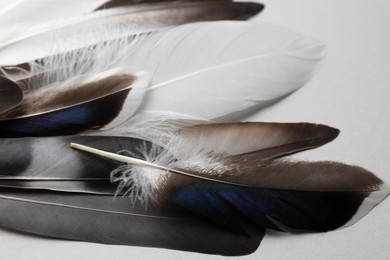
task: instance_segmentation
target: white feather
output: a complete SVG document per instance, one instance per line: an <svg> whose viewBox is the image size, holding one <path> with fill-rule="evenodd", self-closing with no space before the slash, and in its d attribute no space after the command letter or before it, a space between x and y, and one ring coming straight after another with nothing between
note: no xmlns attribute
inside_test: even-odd
<svg viewBox="0 0 390 260"><path fill-rule="evenodd" d="M168 114L181 115L185 118L194 118L206 120L214 120L219 119L230 120L239 112L244 112L249 109L260 108L296 90L309 81L318 69L325 55L325 48L323 44L316 40L295 32L276 26L264 23L238 22L213 22L181 26L175 29L154 34L147 38L139 41L134 48L132 54L123 60L122 66L126 66L135 71L146 71L151 78L151 84L140 109L140 113L147 114L153 118Z"/></svg>

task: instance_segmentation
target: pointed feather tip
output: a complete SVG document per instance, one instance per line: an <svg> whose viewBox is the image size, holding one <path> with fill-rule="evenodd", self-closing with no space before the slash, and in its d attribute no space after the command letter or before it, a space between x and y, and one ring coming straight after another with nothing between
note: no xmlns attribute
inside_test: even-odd
<svg viewBox="0 0 390 260"><path fill-rule="evenodd" d="M260 3L246 2L242 2L238 3L234 3L242 6L242 19L245 20L254 17L264 10L265 7L266 6Z"/></svg>
<svg viewBox="0 0 390 260"><path fill-rule="evenodd" d="M348 227L349 227L355 224L359 221L364 217L379 204L390 195L390 185L386 183L384 183L378 187L376 191L372 192L369 196L365 198L355 214L348 222L338 229L342 229Z"/></svg>
<svg viewBox="0 0 390 260"><path fill-rule="evenodd" d="M232 3L232 1L198 1L203 3L201 4L208 5L214 5L219 2L226 2L226 4L233 5L239 8L237 13L239 14L237 18L239 20L245 20L255 16L265 9L265 5L260 3L246 2L236 2ZM157 1L153 0L145 1L133 1L114 0L106 2L94 10L97 11L112 8L118 8L130 5L148 5L152 7L158 2L165 2L163 1ZM186 5L188 1L175 1L177 5ZM169 1L165 1L168 3L169 5Z"/></svg>
<svg viewBox="0 0 390 260"><path fill-rule="evenodd" d="M322 60L326 58L327 54L327 49L326 45L322 42L314 38L306 37L297 40L299 45L302 46L302 51L303 56L300 57L305 58L306 58L310 60Z"/></svg>
<svg viewBox="0 0 390 260"><path fill-rule="evenodd" d="M321 141L325 144L326 143L328 143L334 140L339 136L340 132L341 131L337 128L332 127L327 125L319 124L314 125L317 126L318 132L322 132L323 140ZM309 124L311 123L307 123L305 124Z"/></svg>

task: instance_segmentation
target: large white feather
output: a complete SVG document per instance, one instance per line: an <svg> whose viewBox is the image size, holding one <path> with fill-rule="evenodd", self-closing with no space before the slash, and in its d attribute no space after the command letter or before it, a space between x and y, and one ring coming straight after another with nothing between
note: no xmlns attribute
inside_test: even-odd
<svg viewBox="0 0 390 260"><path fill-rule="evenodd" d="M134 71L146 71L151 77L151 83L139 112L152 118L161 115L173 114L178 117L214 120L221 118L230 121L235 114L255 108L260 108L298 89L310 80L319 67L325 55L325 48L323 44L316 40L295 32L276 26L264 23L244 22L215 22L181 26L172 30L157 33L138 42L131 55L122 61Z"/></svg>

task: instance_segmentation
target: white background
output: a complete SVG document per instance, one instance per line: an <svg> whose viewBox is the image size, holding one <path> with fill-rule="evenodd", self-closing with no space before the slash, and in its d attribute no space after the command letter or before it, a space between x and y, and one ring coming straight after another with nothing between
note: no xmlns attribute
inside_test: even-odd
<svg viewBox="0 0 390 260"><path fill-rule="evenodd" d="M320 1L306 0L263 0L267 7L258 19L287 27L318 38L328 46L328 58L321 71L309 84L279 103L259 112L247 119L253 121L310 122L327 124L341 129L341 135L330 144L318 149L301 153L294 157L309 160L334 160L362 166L370 170L385 181L390 182L390 28L390 0L324 0ZM254 254L238 258L243 260L258 259L390 259L390 197L381 204L362 220L350 228L323 234L287 235L267 235L258 249ZM0 229L0 259L151 259L155 260L172 259L224 259L222 257L159 249L122 246L112 246L41 238L24 235Z"/></svg>

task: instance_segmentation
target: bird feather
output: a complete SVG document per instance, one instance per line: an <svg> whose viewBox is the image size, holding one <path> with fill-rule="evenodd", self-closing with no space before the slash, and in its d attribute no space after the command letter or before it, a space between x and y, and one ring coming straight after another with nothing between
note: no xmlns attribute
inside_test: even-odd
<svg viewBox="0 0 390 260"><path fill-rule="evenodd" d="M5 137L19 137L27 135L39 136L42 135L48 136L52 135L75 134L93 128L99 127L104 125L115 126L127 121L129 116L137 110L148 83L148 79L144 73L131 74L124 68L117 68L100 74L86 75L74 78L71 78L64 82L57 82L54 84L26 94L21 103L4 113L0 114L0 136Z"/></svg>
<svg viewBox="0 0 390 260"><path fill-rule="evenodd" d="M244 113L249 109L258 109L296 90L308 82L319 67L324 56L324 45L318 41L294 32L275 26L263 23L233 22L215 22L199 24L186 25L173 30L157 33L135 44L134 51L125 64L130 68L146 71L151 77L151 83L139 112L154 117L173 113L177 116L207 120L222 120L229 121Z"/></svg>
<svg viewBox="0 0 390 260"><path fill-rule="evenodd" d="M363 168L332 162L292 162L276 160L267 161L210 153L204 154L195 147L190 153L181 151L176 142L163 149L151 147L142 149L143 157L141 161L137 158L107 153L80 145L72 145L72 147L130 164L118 168L111 173L111 180L119 183L118 189L130 197L133 202L147 203L151 201L159 205L178 204L223 225L231 231L242 233L242 227L236 217L237 212L243 215L261 228L293 232L312 231L327 231L350 225L357 221L389 195L390 189L377 177Z"/></svg>
<svg viewBox="0 0 390 260"><path fill-rule="evenodd" d="M107 40L113 39L118 33L111 34L110 30L114 27L118 28L123 27L122 35L127 35L130 29L133 34L144 32L148 32L169 26L193 22L232 19L246 19L256 14L261 11L262 5L250 3L235 3L216 1L209 1L171 2L170 1L147 5L132 5L121 7L106 9L47 23L40 24L24 31L20 35L1 42L0 45L0 65L14 65L42 58L49 55L54 55L58 53L75 49ZM52 46L53 41L61 42L60 46Z"/></svg>
<svg viewBox="0 0 390 260"><path fill-rule="evenodd" d="M92 132L88 135L41 138L20 138L12 139L4 138L0 139L0 148L3 155L0 159L0 166L3 176L12 176L21 179L25 177L35 177L45 179L74 180L95 178L100 179L109 179L109 172L121 165L110 160L99 160L95 157L87 154L75 152L68 147L71 142L83 144L112 152L122 151L130 148L139 158L143 155L136 151L146 143L154 142L157 146L166 146L174 141L179 140L181 151L193 150L195 146L205 154L212 152L231 156L250 155L255 152L275 150L278 156L289 154L323 145L335 138L339 130L322 125L303 123L227 123L223 124L202 125L169 129L147 126L148 132L142 131L140 127L134 128L129 136L99 136ZM267 152L265 157L260 153L258 159L267 159L272 152ZM200 136L199 142L195 142L196 136ZM232 140L236 140L236 145L231 145ZM171 149L171 153L176 156L176 152ZM56 161L55 166L51 161ZM219 140L220 146L216 145ZM267 139L267 143L262 142Z"/></svg>
<svg viewBox="0 0 390 260"><path fill-rule="evenodd" d="M134 4L140 4L162 2L166 2L167 0L122 0L110 0L112 1L108 1L99 7L98 6L97 10L102 9L110 8ZM204 2L233 2L233 0L201 0ZM173 0L176 2L187 2L191 1L193 2L197 0Z"/></svg>

